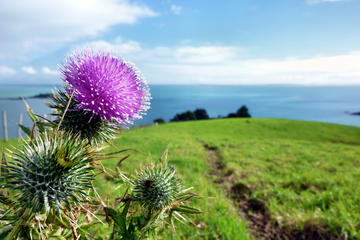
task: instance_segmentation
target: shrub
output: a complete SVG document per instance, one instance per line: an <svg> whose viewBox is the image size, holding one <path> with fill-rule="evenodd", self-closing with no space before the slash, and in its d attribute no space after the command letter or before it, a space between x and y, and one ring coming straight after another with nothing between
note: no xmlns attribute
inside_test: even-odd
<svg viewBox="0 0 360 240"><path fill-rule="evenodd" d="M204 109L196 109L194 112L195 116L197 120L202 120L209 119L209 115L208 115L206 110Z"/></svg>
<svg viewBox="0 0 360 240"><path fill-rule="evenodd" d="M165 123L165 120L161 118L158 118L153 121L155 124L161 124Z"/></svg>
<svg viewBox="0 0 360 240"><path fill-rule="evenodd" d="M234 113L230 113L229 115L228 113L228 118L236 118L237 116L238 115Z"/></svg>
<svg viewBox="0 0 360 240"><path fill-rule="evenodd" d="M250 116L248 109L245 105L242 105L237 111L236 113L232 113L228 114L227 118L251 118L251 114Z"/></svg>
<svg viewBox="0 0 360 240"><path fill-rule="evenodd" d="M177 114L169 121L173 122L182 121L186 121L197 120L195 115L194 112L190 111L187 111L179 114Z"/></svg>
<svg viewBox="0 0 360 240"><path fill-rule="evenodd" d="M244 118L250 118L251 116L248 111L248 108L244 105L240 107L236 113L237 117Z"/></svg>

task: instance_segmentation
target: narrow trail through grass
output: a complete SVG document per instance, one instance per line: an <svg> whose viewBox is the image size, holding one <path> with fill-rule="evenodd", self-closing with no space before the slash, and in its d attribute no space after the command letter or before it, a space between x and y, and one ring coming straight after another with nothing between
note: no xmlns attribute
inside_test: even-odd
<svg viewBox="0 0 360 240"><path fill-rule="evenodd" d="M252 190L245 184L239 181L233 171L229 170L224 163L217 147L208 146L207 144L204 144L207 154L206 161L210 167L209 173L212 178L214 183L223 188L227 197L233 201L233 205L239 210L239 214L247 220L250 233L255 239L262 240L286 240L290 239L315 240L336 240L345 239L344 237L325 231L321 228L315 225L311 226L307 226L301 230L294 230L284 227L280 227L276 220L272 218L270 213L264 201L260 199L252 197Z"/></svg>
<svg viewBox="0 0 360 240"><path fill-rule="evenodd" d="M194 207L202 209L204 213L194 217L191 225L176 224L176 235L172 232L170 227L159 233L158 239L227 239L231 240L264 239L360 239L360 128L333 124L273 119L220 119L215 120L162 124L155 126L125 130L118 136L106 150L110 152L126 148L136 149L131 156L121 163L121 170L128 174L135 174L139 166L149 164L152 159L158 159L165 149L169 148L169 164L175 167L186 187L194 186L193 191L205 197L194 201ZM94 183L100 195L113 199L122 195L125 190L120 185L100 175ZM114 169L121 157L117 159L102 161L106 168ZM5 146L18 145L17 140L11 140ZM98 228L100 232L107 227L105 225Z"/></svg>

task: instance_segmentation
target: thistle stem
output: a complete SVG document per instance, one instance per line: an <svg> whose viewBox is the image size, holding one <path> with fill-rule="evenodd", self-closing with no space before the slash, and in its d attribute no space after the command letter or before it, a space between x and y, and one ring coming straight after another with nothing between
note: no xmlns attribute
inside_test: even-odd
<svg viewBox="0 0 360 240"><path fill-rule="evenodd" d="M12 240L16 239L17 235L25 223L29 222L28 221L32 216L32 214L31 209L26 209L23 214L20 218L15 226L9 234L6 239L7 240Z"/></svg>
<svg viewBox="0 0 360 240"><path fill-rule="evenodd" d="M55 131L59 131L61 124L68 109L72 99L75 92L75 91L74 89L70 97L64 112L59 123L57 127L57 130Z"/></svg>

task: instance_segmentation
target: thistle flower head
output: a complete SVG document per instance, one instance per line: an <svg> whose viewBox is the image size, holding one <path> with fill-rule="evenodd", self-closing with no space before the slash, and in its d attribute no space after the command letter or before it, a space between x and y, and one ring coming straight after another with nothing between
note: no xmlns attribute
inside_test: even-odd
<svg viewBox="0 0 360 240"><path fill-rule="evenodd" d="M60 130L62 130L73 135L78 135L81 140L87 140L88 143L97 145L114 138L114 135L116 128L113 124L105 120L101 120L99 115L94 116L90 113L78 108L79 104L77 100L73 98L67 108L68 103L70 100L70 96L65 92L58 90L49 98L53 101L47 105L54 110L54 114L55 118L54 122L57 126L61 120ZM63 119L61 118L66 110L66 112Z"/></svg>
<svg viewBox="0 0 360 240"><path fill-rule="evenodd" d="M5 187L16 192L18 196L17 200L17 204L21 207L28 209L35 213L42 211L49 212L51 208L59 211L63 209L64 205L70 210L72 202L77 203L85 199L87 195L85 191L91 187L91 181L93 177L89 172L91 168L88 163L92 160L89 156L89 149L81 144L77 137L67 137L62 133L55 133L46 132L36 137L30 142L25 142L23 148L10 153L13 159L9 165L9 172L3 177L7 177Z"/></svg>
<svg viewBox="0 0 360 240"><path fill-rule="evenodd" d="M124 125L128 123L132 123L132 120L139 119L149 108L150 95L148 86L138 70L131 64L121 59L102 52L95 52L88 50L84 50L74 54L66 59L66 63L62 65L61 72L64 80L67 84L67 90L69 94L74 94L74 98L78 101L78 108L91 113L93 117L98 116L103 120L114 121Z"/></svg>
<svg viewBox="0 0 360 240"><path fill-rule="evenodd" d="M135 200L145 207L151 210L158 210L170 205L176 198L181 190L181 185L179 180L175 176L176 172L174 168L170 167L163 167L156 166L144 170L138 174L137 179L133 183L133 191Z"/></svg>

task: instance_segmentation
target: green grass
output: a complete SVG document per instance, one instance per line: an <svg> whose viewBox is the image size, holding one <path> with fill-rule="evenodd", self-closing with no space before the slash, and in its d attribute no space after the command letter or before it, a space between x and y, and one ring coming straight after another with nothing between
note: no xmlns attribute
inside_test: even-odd
<svg viewBox="0 0 360 240"><path fill-rule="evenodd" d="M196 226L185 226L177 223L176 239L249 239L249 231L245 220L226 196L226 191L222 185L214 184L213 179L209 174L210 167L206 160L207 154L204 144L216 148L226 169L236 176L237 181L248 186L252 192L252 197L263 200L270 212L273 219L277 221L283 226L299 229L309 225L317 226L329 232L340 232L354 239L360 239L360 188L359 184L360 174L360 128L331 124L285 120L261 119L225 119L216 120L176 123L172 123L144 128L135 128L124 132L112 143L119 149L132 147L138 149L140 153L135 153L123 163L121 169L126 172L133 173L141 166L149 162L149 156L156 160L165 149L169 148L169 162L176 167L185 185L194 187L194 191L205 197L197 200L194 204L203 210L203 214L193 218ZM97 178L95 184L99 193L113 197L118 196L124 191L112 182L106 181L102 176ZM104 160L103 164L109 168L114 168L118 160ZM168 240L172 234L170 228L159 237ZM114 147L108 147L105 151L114 151ZM15 139L9 143L16 144Z"/></svg>

